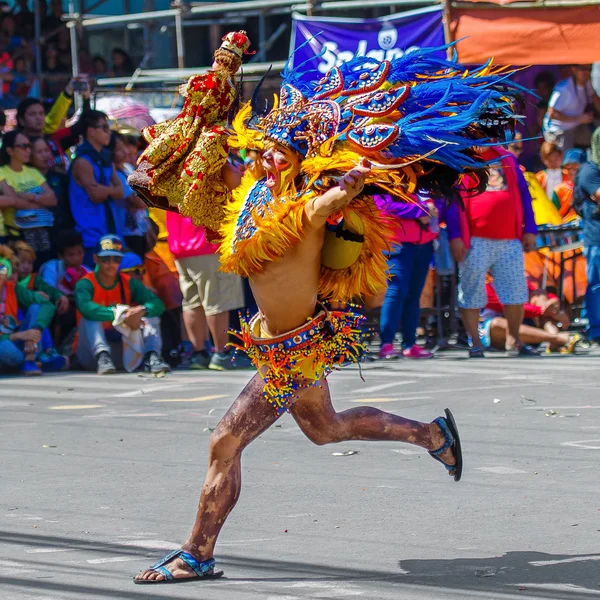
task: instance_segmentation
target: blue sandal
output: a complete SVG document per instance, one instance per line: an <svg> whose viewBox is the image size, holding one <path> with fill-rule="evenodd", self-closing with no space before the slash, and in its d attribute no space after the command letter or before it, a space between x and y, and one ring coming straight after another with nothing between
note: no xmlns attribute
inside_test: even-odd
<svg viewBox="0 0 600 600"><path fill-rule="evenodd" d="M190 554L182 550L177 550L172 552L147 569L163 575L166 578L162 580L141 580L134 578L134 584L169 584L196 581L203 579L216 579L223 576L223 571L214 571L215 559L210 559L200 562ZM197 577L174 578L170 571L164 566L175 558L180 558L196 573Z"/></svg>
<svg viewBox="0 0 600 600"><path fill-rule="evenodd" d="M460 439L455 421L451 412L449 409L445 409L445 413L446 417L438 417L433 422L439 426L446 440L443 446L436 450L428 452L433 458L443 464L450 473L454 475L454 481L459 482L462 476L463 466L462 451ZM448 449L452 449L456 462L454 465L447 465L439 456Z"/></svg>

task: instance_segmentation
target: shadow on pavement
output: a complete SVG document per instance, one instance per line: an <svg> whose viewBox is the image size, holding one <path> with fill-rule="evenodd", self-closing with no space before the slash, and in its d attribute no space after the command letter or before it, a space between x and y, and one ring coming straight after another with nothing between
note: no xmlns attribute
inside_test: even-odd
<svg viewBox="0 0 600 600"><path fill-rule="evenodd" d="M599 554L577 555L560 555L529 551L513 551L499 557L483 558L461 558L446 560L399 560L399 566L406 574L401 577L408 584L452 589L505 592L514 591L526 592L530 595L537 595L558 600L575 600L600 594L598 571Z"/></svg>
<svg viewBox="0 0 600 600"><path fill-rule="evenodd" d="M502 598L535 597L557 600L579 600L600 593L597 569L600 554L576 555L560 555L529 551L513 551L499 557L413 560L405 559L399 561L399 572L339 567L304 562L243 557L218 553L216 558L226 575L222 582L242 581L249 584L250 592L260 592L254 584L294 583L319 580L364 583L371 582L394 584L398 594L402 594L402 583L413 590L415 586L435 597L444 598L444 590L456 592L465 591L465 597L477 597L477 593L502 594ZM72 565L44 562L35 555L28 555L26 567L35 570L31 576L2 576L3 585L49 593L61 591L82 599L103 598L117 598L125 600L141 600L155 595L150 586L137 590L129 578L153 562L154 556L150 557L148 548L69 537L33 535L0 531L0 545L32 545L140 557L140 565L131 563L131 576L123 576L122 570L111 576L104 570L95 570L82 560L78 573L70 573L68 577L78 576L92 579L95 585L83 585L58 581ZM173 595L173 587L169 585L169 598L176 600L189 600L190 587L184 587L181 595ZM206 581L190 588L199 592L207 586L219 588L219 581ZM157 558L165 553L157 550L150 552ZM98 585L100 579L107 578L105 586ZM48 571L55 574L49 582ZM18 561L25 562L20 555Z"/></svg>

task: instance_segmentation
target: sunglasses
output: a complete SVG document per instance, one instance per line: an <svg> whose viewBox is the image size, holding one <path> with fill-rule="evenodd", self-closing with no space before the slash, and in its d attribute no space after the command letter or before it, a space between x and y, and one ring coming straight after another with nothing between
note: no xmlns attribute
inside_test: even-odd
<svg viewBox="0 0 600 600"><path fill-rule="evenodd" d="M108 124L102 124L104 125L100 125L92 126L92 128L99 129L101 129L106 132L110 131L110 128Z"/></svg>
<svg viewBox="0 0 600 600"><path fill-rule="evenodd" d="M136 268L126 269L122 269L121 273L124 273L139 276L144 276L146 272L146 269L137 267Z"/></svg>
<svg viewBox="0 0 600 600"><path fill-rule="evenodd" d="M112 262L119 264L123 261L121 256L104 256L102 257L98 257L99 261L104 264L108 264Z"/></svg>
<svg viewBox="0 0 600 600"><path fill-rule="evenodd" d="M31 150L32 148L32 144L30 143L23 143L21 144L14 144L13 148L18 148L26 150Z"/></svg>

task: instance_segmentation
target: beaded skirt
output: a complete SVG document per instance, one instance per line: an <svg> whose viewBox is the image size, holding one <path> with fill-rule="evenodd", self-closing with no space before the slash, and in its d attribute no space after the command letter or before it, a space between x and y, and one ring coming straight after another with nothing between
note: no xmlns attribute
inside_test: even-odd
<svg viewBox="0 0 600 600"><path fill-rule="evenodd" d="M264 396L279 414L290 409L294 401L304 389L320 385L328 374L348 363L358 362L365 350L362 335L361 323L365 317L351 310L343 311L329 311L323 306L319 304L317 314L305 324L287 333L274 337L264 337L259 314L250 319L240 316L241 331L233 332L239 339L241 343L232 345L237 349L246 352L264 381Z"/></svg>

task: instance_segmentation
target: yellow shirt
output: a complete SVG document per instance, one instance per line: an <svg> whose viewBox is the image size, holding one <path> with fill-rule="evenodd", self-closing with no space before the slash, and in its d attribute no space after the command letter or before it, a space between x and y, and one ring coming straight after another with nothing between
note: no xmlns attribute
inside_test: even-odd
<svg viewBox="0 0 600 600"><path fill-rule="evenodd" d="M41 192L41 187L46 181L44 176L35 168L24 166L22 170L18 172L11 169L8 165L0 166L0 181L4 181L18 193L24 193ZM11 227L16 227L14 222L15 212L15 208L12 207L3 209L4 215L4 224ZM2 230L4 226L0 230L0 236Z"/></svg>

